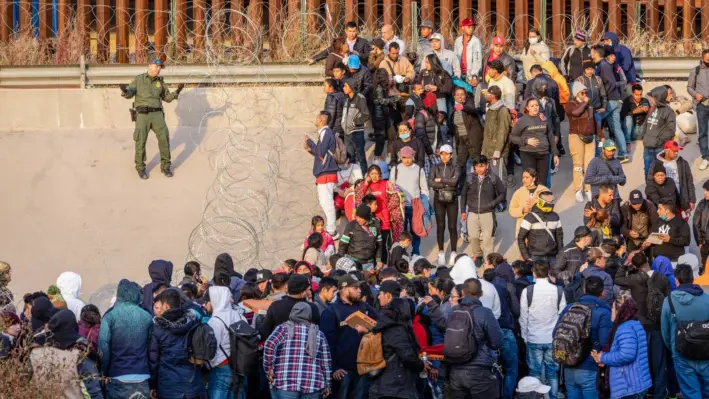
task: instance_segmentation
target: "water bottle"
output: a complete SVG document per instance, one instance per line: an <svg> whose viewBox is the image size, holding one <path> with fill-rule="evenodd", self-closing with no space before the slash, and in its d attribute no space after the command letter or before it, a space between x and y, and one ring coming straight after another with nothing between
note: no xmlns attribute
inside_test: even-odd
<svg viewBox="0 0 709 399"><path fill-rule="evenodd" d="M427 378L427 374L424 367L424 370L421 371L419 375L420 378L425 379ZM424 363L425 366L428 362L428 360L425 352L423 352L421 359Z"/></svg>

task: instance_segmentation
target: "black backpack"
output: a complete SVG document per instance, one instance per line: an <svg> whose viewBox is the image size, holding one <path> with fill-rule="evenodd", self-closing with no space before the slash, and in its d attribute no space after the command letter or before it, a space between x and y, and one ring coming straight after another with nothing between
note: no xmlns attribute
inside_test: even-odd
<svg viewBox="0 0 709 399"><path fill-rule="evenodd" d="M471 313L478 306L467 307L463 308L460 304L453 309L453 310L447 322L444 340L443 354L446 362L453 364L459 364L466 363L473 359L477 352L477 343L474 334L474 321Z"/></svg>
<svg viewBox="0 0 709 399"><path fill-rule="evenodd" d="M228 326L224 321L217 317L227 329L229 333L230 353L227 354L220 345L220 349L229 360L229 364L234 377L239 376L245 376L251 372L257 361L258 355L258 347L260 340L260 336L257 330L250 326L247 321L243 320L238 321Z"/></svg>
<svg viewBox="0 0 709 399"><path fill-rule="evenodd" d="M709 321L679 321L677 318L671 295L668 298L669 307L673 318L676 324L675 339L675 351L684 357L690 360L709 360Z"/></svg>
<svg viewBox="0 0 709 399"><path fill-rule="evenodd" d="M532 301L533 299L534 285L531 285L526 288L526 295L528 308L531 307ZM561 286L557 286L557 310L561 302L561 300L564 294L564 290Z"/></svg>
<svg viewBox="0 0 709 399"><path fill-rule="evenodd" d="M661 276L658 272L655 272L648 278L647 283L648 291L646 303L646 318L654 323L660 323L663 304L666 296L658 287L656 276Z"/></svg>
<svg viewBox="0 0 709 399"><path fill-rule="evenodd" d="M592 311L591 307L577 303L571 306L559 320L553 334L552 349L552 355L555 361L562 365L569 366L576 366L583 362L590 354L592 348L590 336L591 328Z"/></svg>
<svg viewBox="0 0 709 399"><path fill-rule="evenodd" d="M217 352L217 342L214 331L207 323L199 323L190 329L186 335L184 343L184 348L188 354L188 358L191 364L202 365L214 358Z"/></svg>

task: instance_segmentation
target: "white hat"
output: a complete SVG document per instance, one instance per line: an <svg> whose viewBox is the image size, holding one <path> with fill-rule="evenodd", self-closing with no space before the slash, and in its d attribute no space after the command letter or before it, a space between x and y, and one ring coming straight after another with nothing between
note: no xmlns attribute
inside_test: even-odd
<svg viewBox="0 0 709 399"><path fill-rule="evenodd" d="M442 35L439 33L433 33L435 34L431 35L430 40L437 40L442 41L444 40Z"/></svg>
<svg viewBox="0 0 709 399"><path fill-rule="evenodd" d="M542 394L545 394L549 392L551 388L549 385L543 385L539 379L535 377L528 376L521 379L518 384L517 392L523 393L534 392Z"/></svg>
<svg viewBox="0 0 709 399"><path fill-rule="evenodd" d="M451 154L453 153L453 150L451 146L447 144L443 145L442 145L439 150L441 153L444 152Z"/></svg>

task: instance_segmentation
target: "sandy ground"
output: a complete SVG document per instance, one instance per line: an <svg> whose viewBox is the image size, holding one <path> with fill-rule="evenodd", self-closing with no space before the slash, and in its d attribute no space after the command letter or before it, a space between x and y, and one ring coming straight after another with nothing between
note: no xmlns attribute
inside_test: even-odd
<svg viewBox="0 0 709 399"><path fill-rule="evenodd" d="M159 158L154 135L149 139L147 152L150 180L139 180L133 166L132 130L0 133L0 158L3 162L0 181L3 192L0 210L0 258L13 266L13 280L10 286L19 301L23 293L47 288L61 272L69 270L79 273L83 277L82 299L105 308L118 281L124 277L140 282L148 282L147 266L154 258L174 261L176 279L192 247L202 262L211 264L216 254L224 250L236 253L238 268L243 270L257 263L265 267L277 268L279 259L300 257L300 245L308 228L310 216L320 212L312 183L312 159L301 148L303 130L283 132L283 147L273 146L267 132L252 141L264 145L239 162L229 184L244 221L249 217L266 232L255 257L252 243L239 240L244 230L232 229L224 234L236 239L219 241L219 234L208 234L198 246L189 236L202 223L205 206L214 196L216 169L230 162L215 150L225 138L224 132L201 133L195 129L173 128L172 146L175 177L169 179L159 174ZM576 204L573 194L570 155L561 159L560 172L553 177L553 190L559 198L555 209L561 216L567 243L582 219L583 204ZM513 219L506 213L498 214L498 229L495 248L512 260L518 258ZM620 191L624 199L635 187L644 190L641 149L633 143L632 163L625 165L628 182ZM262 189L269 179L257 165L265 151L276 149L280 158L276 173L279 183L278 193ZM709 173L697 171L699 149L694 135L692 141L681 154L692 163L698 198L703 195L702 185ZM430 237L423 239L422 252L433 261L437 256L434 226ZM254 196L238 197L255 191L270 199L248 206ZM243 180L235 175L251 168L262 172ZM228 218L232 208L223 205L217 213ZM237 147L232 152L240 157L249 149ZM693 243L690 251L699 253ZM469 250L464 244L458 252ZM520 172L517 167L517 187Z"/></svg>

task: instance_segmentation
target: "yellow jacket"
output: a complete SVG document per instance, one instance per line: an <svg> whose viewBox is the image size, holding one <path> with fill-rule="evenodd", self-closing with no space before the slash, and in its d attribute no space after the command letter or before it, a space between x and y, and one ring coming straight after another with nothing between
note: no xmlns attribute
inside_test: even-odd
<svg viewBox="0 0 709 399"><path fill-rule="evenodd" d="M509 212L512 217L516 219L515 237L516 237L523 219L526 214L524 210L526 202L529 197L529 192L526 187L522 186L514 192L509 204ZM546 191L551 191L543 185L537 185L533 195L535 202L538 198L539 193Z"/></svg>
<svg viewBox="0 0 709 399"><path fill-rule="evenodd" d="M561 75L555 65L552 61L546 61L541 65L543 69L547 71L549 75L557 84L559 88L559 101L563 107L570 99L570 93L568 85L565 77Z"/></svg>

